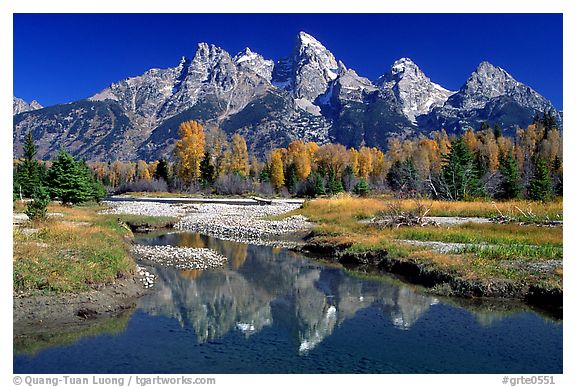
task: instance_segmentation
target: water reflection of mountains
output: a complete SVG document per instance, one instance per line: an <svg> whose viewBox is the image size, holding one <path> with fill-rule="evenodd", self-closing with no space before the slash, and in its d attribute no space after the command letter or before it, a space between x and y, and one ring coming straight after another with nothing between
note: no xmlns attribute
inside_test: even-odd
<svg viewBox="0 0 576 387"><path fill-rule="evenodd" d="M302 354L311 349L332 333L339 324L355 315L357 311L370 306L379 307L395 328L408 329L437 301L431 297L419 294L410 288L378 281L371 281L351 276L337 268L323 267L286 250L269 247L248 245L191 234L167 234L148 242L152 243L211 248L230 258L228 268L215 271L178 271L166 268L157 268L159 279L156 290L140 301L140 307L150 314L174 317L184 326L191 326L200 342L222 337L236 328L247 336L257 332L274 321L292 332L299 342L299 350Z"/></svg>

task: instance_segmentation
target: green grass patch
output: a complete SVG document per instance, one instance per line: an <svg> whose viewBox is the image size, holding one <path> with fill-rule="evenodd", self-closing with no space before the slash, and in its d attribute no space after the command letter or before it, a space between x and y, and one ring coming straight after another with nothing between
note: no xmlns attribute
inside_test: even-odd
<svg viewBox="0 0 576 387"><path fill-rule="evenodd" d="M550 245L506 245L504 246L466 246L456 252L460 254L473 254L478 257L493 260L517 260L521 259L538 260L561 260L563 257L563 248L561 247Z"/></svg>
<svg viewBox="0 0 576 387"><path fill-rule="evenodd" d="M121 214L116 216L116 218L125 223L131 225L147 225L152 228L164 228L171 227L180 220L177 217L163 216L133 215Z"/></svg>
<svg viewBox="0 0 576 387"><path fill-rule="evenodd" d="M397 229L396 234L397 239L408 239L424 241L434 241L458 243L480 243L500 245L515 245L519 244L532 245L550 245L562 248L563 242L562 227L540 227L532 225L502 224L482 224L468 223L463 225L449 228L441 227L428 227L424 228L420 227Z"/></svg>

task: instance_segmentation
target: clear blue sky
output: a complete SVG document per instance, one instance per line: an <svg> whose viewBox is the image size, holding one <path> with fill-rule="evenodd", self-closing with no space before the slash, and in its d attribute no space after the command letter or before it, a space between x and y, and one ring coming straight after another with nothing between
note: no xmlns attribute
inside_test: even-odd
<svg viewBox="0 0 576 387"><path fill-rule="evenodd" d="M507 70L518 80L530 86L550 100L558 109L562 109L562 14L14 14L14 95L29 101L36 99L45 106L87 98L115 81L140 74L153 67L163 68L176 66L181 56L192 57L197 43L203 41L215 44L234 54L247 46L270 59L277 59L290 53L298 31L303 30L315 36L339 59L362 75L374 79L386 71L395 59L411 57L432 80L451 90L457 90L481 61L486 60Z"/></svg>

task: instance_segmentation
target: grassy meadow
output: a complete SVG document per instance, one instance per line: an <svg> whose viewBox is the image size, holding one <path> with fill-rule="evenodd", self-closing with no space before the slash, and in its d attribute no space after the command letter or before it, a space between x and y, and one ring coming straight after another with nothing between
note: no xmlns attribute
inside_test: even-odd
<svg viewBox="0 0 576 387"><path fill-rule="evenodd" d="M562 202L541 203L518 200L505 202L451 202L427 200L400 200L385 198L360 198L342 195L331 198L323 198L310 201L292 214L302 214L315 223L313 242L335 245L345 245L349 251L387 251L389 256L423 263L456 273L464 278L486 280L497 278L514 280L532 284L536 283L549 287L562 287L562 266L550 273L532 269L538 264L553 260L563 260L563 230L561 226L550 227L540 224L545 221L562 219ZM421 211L422 207L428 209L427 216L489 217L505 215L518 221L503 224L470 222L452 226L419 226L382 228L367 221L373 217L393 211ZM462 243L467 244L444 253L423 244L417 245L405 242L406 240L428 242Z"/></svg>

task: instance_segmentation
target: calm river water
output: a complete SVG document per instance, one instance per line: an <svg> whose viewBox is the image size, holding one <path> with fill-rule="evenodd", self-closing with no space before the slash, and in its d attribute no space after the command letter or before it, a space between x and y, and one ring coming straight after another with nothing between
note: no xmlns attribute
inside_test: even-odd
<svg viewBox="0 0 576 387"><path fill-rule="evenodd" d="M374 278L351 273L337 266L327 265L283 249L230 242L191 233L175 233L138 239L140 243L213 248L229 258L227 268L204 272L193 270L183 271L162 267L153 267L159 280L149 293L139 300L136 310L130 314L80 334L49 338L37 338L38 342L15 343L14 373L391 373L499 373L546 374L562 372L562 322L539 314L522 305L510 303L475 304L455 299L438 299L390 277Z"/></svg>

